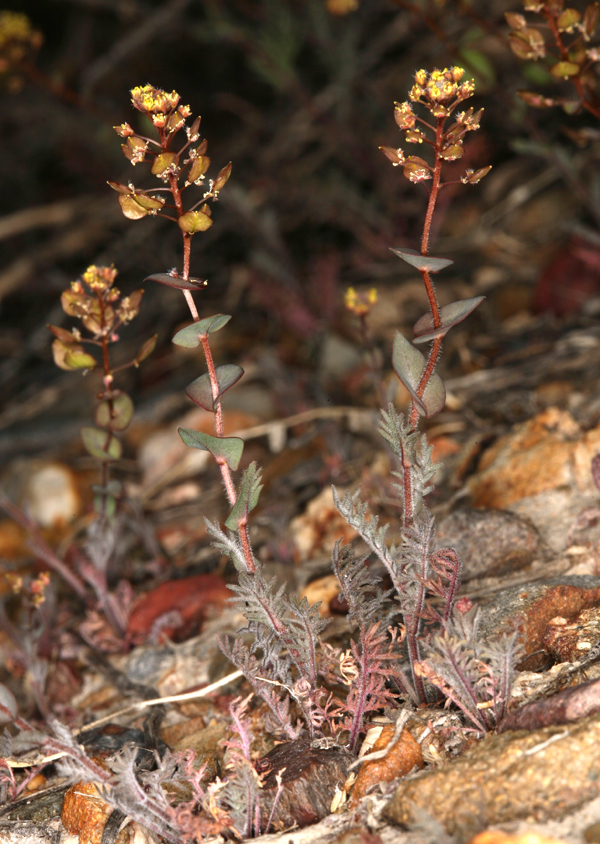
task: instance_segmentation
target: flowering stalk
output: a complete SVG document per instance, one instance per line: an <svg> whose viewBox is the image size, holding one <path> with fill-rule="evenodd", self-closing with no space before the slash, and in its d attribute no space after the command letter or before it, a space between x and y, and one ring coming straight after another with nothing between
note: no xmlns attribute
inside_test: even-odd
<svg viewBox="0 0 600 844"><path fill-rule="evenodd" d="M154 194L126 185L108 182L118 193L122 211L129 219L138 219L150 215L157 215L178 223L182 237L183 264L181 273L155 274L150 279L182 290L196 327L178 339L174 337L174 342L190 347L201 345L207 366L207 379L192 397L197 404L214 413L215 435L221 444L209 443L195 432L182 428L179 432L187 445L211 451L219 467L232 513L238 503L238 496L231 472L237 465L241 451L239 446L225 438L221 399L224 392L244 374L237 366L237 377L232 374L232 367L215 367L208 335L226 323L221 320L217 323L201 320L192 293L206 286L206 281L190 278L191 243L194 234L208 230L213 223L209 201L215 201L231 175L231 163L222 168L215 180L210 180L203 196L186 210L183 196L190 186L204 186L206 172L210 164L206 139L199 143L200 116L188 128L185 121L192 115L189 106L179 105L180 96L174 91L170 93L148 85L131 90L132 105L151 121L158 134L158 140L136 133L127 122L114 128L124 140L122 150L133 165L151 160L151 172L165 184ZM247 513L242 512L236 522L242 553L243 567L250 573L254 572L256 565L249 539ZM188 139L177 151L173 150L175 137L184 128ZM173 202L168 205L161 193L169 193Z"/></svg>
<svg viewBox="0 0 600 844"><path fill-rule="evenodd" d="M442 169L445 161L453 161L462 158L464 138L467 132L478 129L483 108L476 112L472 108L458 113L453 124L446 130L446 123L461 103L474 94L474 83L470 81L460 82L465 73L462 68L454 67L441 71L418 71L409 96L410 102L396 103L394 115L398 127L404 132L406 143L426 143L433 150L433 164L417 156L406 156L403 150L385 146L379 147L395 166L402 166L404 176L412 182L426 185L428 200L421 240L420 254L424 259L429 255L430 235L436 203L441 189L459 180L442 182ZM409 262L420 271L429 303L430 317L425 317L428 328L432 329L432 344L425 364L418 380L409 392L413 393L409 421L410 428L416 429L419 415L435 415L422 405L441 353L443 336L449 328L444 325L431 275L451 262L446 259L418 260L411 253ZM407 455L403 455L402 461L404 480L404 525L409 526L414 520L410 467ZM474 171L469 169L459 181L465 184L476 184L490 171L490 166ZM436 120L432 124L415 113L412 103L424 106ZM393 250L406 260L406 250ZM437 401L434 412L438 412L444 406ZM431 186L425 183L431 179Z"/></svg>

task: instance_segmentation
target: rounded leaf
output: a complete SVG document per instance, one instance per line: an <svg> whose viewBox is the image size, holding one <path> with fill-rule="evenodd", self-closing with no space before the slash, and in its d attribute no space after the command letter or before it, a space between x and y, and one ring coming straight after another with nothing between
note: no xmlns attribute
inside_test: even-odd
<svg viewBox="0 0 600 844"><path fill-rule="evenodd" d="M178 218L178 224L182 231L188 234L194 234L201 231L205 231L214 223L210 216L201 211L191 211L184 214Z"/></svg>
<svg viewBox="0 0 600 844"><path fill-rule="evenodd" d="M212 333L220 329L231 319L231 315L217 314L193 323L177 332L171 341L175 344L185 348L197 348L200 344L200 340L207 337Z"/></svg>
<svg viewBox="0 0 600 844"><path fill-rule="evenodd" d="M426 255L424 256L416 250L405 248L391 248L392 252L397 255L410 265L422 271L427 271L431 273L436 273L455 262L453 260Z"/></svg>
<svg viewBox="0 0 600 844"><path fill-rule="evenodd" d="M232 470L237 470L242 454L244 446L244 442L241 438L233 437L214 437L199 431L189 428L179 427L178 432L182 440L186 446L208 451L218 460L224 460Z"/></svg>
<svg viewBox="0 0 600 844"><path fill-rule="evenodd" d="M120 441L112 434L108 431L102 429L91 427L81 427L80 433L83 443L87 451L95 458L105 462L110 462L119 460L122 454L122 446Z"/></svg>
<svg viewBox="0 0 600 844"><path fill-rule="evenodd" d="M562 61L553 65L550 69L550 73L557 78L562 78L566 79L573 76L576 76L580 73L581 69L579 65L570 61Z"/></svg>
<svg viewBox="0 0 600 844"><path fill-rule="evenodd" d="M418 395L418 388L427 363L424 357L400 332L396 332L393 345L392 364L397 376L407 389L420 415L427 417L432 417L441 411L445 404L445 390L441 377L434 372L428 382L422 397Z"/></svg>
<svg viewBox="0 0 600 844"><path fill-rule="evenodd" d="M218 385L217 397L213 399L212 388L209 374L206 373L193 381L185 390L187 396L199 406L210 412L215 412L217 402L226 391L241 379L245 371L239 365L232 364L215 367Z"/></svg>
<svg viewBox="0 0 600 844"><path fill-rule="evenodd" d="M123 431L129 426L134 412L134 406L130 397L125 393L121 393L112 399L112 415L111 412L111 404L109 400L103 400L98 406L96 410L95 417L96 424L104 428L108 428L114 431Z"/></svg>
<svg viewBox="0 0 600 844"><path fill-rule="evenodd" d="M178 161L178 155L173 152L162 152L157 154L151 168L152 175L160 176L174 164L176 165Z"/></svg>
<svg viewBox="0 0 600 844"><path fill-rule="evenodd" d="M97 363L93 356L84 351L83 347L79 346L75 346L65 349L63 360L63 365L61 368L69 370L77 370L79 369L90 370L96 367ZM55 344L61 342L57 340L53 342L53 353ZM55 354L55 362L58 361Z"/></svg>
<svg viewBox="0 0 600 844"><path fill-rule="evenodd" d="M572 32L574 27L578 24L581 19L581 14L577 9L571 8L567 8L559 15L556 21L556 25L559 31Z"/></svg>
<svg viewBox="0 0 600 844"><path fill-rule="evenodd" d="M156 273L144 279L144 283L148 281L154 281L177 289L186 290L198 290L207 286L208 282L202 279L190 278L186 280L179 278L176 274L166 273Z"/></svg>
<svg viewBox="0 0 600 844"><path fill-rule="evenodd" d="M125 217L132 220L138 220L148 215L149 211L144 208L138 203L135 200L133 196L120 193L118 199L122 211Z"/></svg>
<svg viewBox="0 0 600 844"><path fill-rule="evenodd" d="M463 320L484 300L485 296L479 296L455 302L444 306L440 310L441 326L434 329L432 314L428 313L419 319L413 327L414 343L422 343L445 335L449 329Z"/></svg>
<svg viewBox="0 0 600 844"><path fill-rule="evenodd" d="M63 342L63 343L72 345L78 343L78 337L73 333L58 326L54 326L48 324L47 327L55 337Z"/></svg>
<svg viewBox="0 0 600 844"><path fill-rule="evenodd" d="M210 157L208 156L199 155L197 158L192 161L187 177L188 184L196 181L202 179L207 170L210 165Z"/></svg>

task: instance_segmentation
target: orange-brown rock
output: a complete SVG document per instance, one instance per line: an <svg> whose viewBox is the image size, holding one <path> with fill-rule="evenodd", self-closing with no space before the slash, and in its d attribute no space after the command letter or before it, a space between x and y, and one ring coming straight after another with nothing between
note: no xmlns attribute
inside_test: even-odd
<svg viewBox="0 0 600 844"><path fill-rule="evenodd" d="M349 808L354 809L371 788L381 782L388 782L407 775L416 765L419 769L423 767L423 760L420 746L409 731L404 729L396 742L390 746L384 758L367 761L361 766L349 800ZM394 728L391 724L384 727L380 735L373 746L371 752L383 750L388 746L394 734Z"/></svg>
<svg viewBox="0 0 600 844"><path fill-rule="evenodd" d="M518 834L511 834L503 832L499 830L488 830L479 834L472 839L468 844L564 844L566 842L534 832L526 832Z"/></svg>
<svg viewBox="0 0 600 844"><path fill-rule="evenodd" d="M479 507L506 508L523 498L536 495L544 491L565 486L577 488L581 492L594 492L590 469L592 457L600 451L600 425L585 434L568 412L551 406L514 429L495 443L483 454L476 473L469 481L468 485L473 505Z"/></svg>
<svg viewBox="0 0 600 844"><path fill-rule="evenodd" d="M97 785L93 782L78 782L69 788L65 795L61 817L63 823L68 832L79 835L79 844L101 844L102 834L108 818L114 809L100 797Z"/></svg>

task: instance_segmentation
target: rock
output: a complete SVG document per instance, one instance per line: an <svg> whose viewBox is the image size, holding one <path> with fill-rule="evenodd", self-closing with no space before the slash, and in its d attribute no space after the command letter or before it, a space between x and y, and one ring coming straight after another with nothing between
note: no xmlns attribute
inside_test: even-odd
<svg viewBox="0 0 600 844"><path fill-rule="evenodd" d="M76 782L65 794L61 818L64 825L68 832L79 835L79 844L101 844L104 828L109 817L113 811L112 806L101 798L97 784L93 782Z"/></svg>
<svg viewBox="0 0 600 844"><path fill-rule="evenodd" d="M394 733L394 725L385 726L369 752L374 752L388 748L386 755L383 759L375 759L364 762L360 769L350 797L349 808L354 810L360 801L370 789L382 782L388 782L407 775L415 766L419 768L423 768L423 759L420 746L408 730L404 729L396 743L389 745Z"/></svg>
<svg viewBox="0 0 600 844"><path fill-rule="evenodd" d="M566 844L566 842L540 834L536 832L528 832L517 834L511 834L503 832L500 830L487 830L472 838L469 844Z"/></svg>
<svg viewBox="0 0 600 844"><path fill-rule="evenodd" d="M523 659L521 665L529 670L541 670L548 662L548 656L544 650L543 641L549 622L558 615L568 619L576 617L582 610L600 604L600 578L588 576L572 576L552 579L542 582L508 588L496 594L491 602L481 607L481 634L484 640L490 640L502 634L511 632L517 623L520 630L520 639L527 659Z"/></svg>
<svg viewBox="0 0 600 844"><path fill-rule="evenodd" d="M538 821L560 818L600 794L600 761L597 750L600 739L600 715L595 714L578 722L569 728L549 727L528 734L510 732L489 736L444 767L416 774L400 783L385 811L386 819L403 826L410 825L414 818L413 805L422 808L450 834L465 840L487 827L526 818Z"/></svg>
<svg viewBox="0 0 600 844"><path fill-rule="evenodd" d="M232 594L221 577L213 574L201 574L178 580L167 581L152 589L134 603L128 622L127 635L133 643L138 644L150 641L159 642L163 636L180 641L198 632L198 627L207 613L223 605Z"/></svg>
<svg viewBox="0 0 600 844"><path fill-rule="evenodd" d="M511 713L499 724L498 732L504 732L510 730L533 730L547 726L571 723L600 710L600 680L593 680L565 689L550 697L532 702Z"/></svg>
<svg viewBox="0 0 600 844"><path fill-rule="evenodd" d="M357 531L349 526L335 506L331 487L327 486L314 499L310 501L303 514L293 519L290 524L290 533L301 560L306 559L318 552L325 553L329 556L336 540L341 539L342 544L346 544L357 536ZM340 488L336 490L341 500L344 490Z"/></svg>
<svg viewBox="0 0 600 844"><path fill-rule="evenodd" d="M520 499L536 495L543 491L565 487L573 487L583 494L595 492L591 474L591 460L600 450L600 425L584 434L570 413L551 406L524 423L516 426L507 435L502 437L485 452L480 461L477 472L468 482L472 505L480 507L507 508Z"/></svg>
<svg viewBox="0 0 600 844"><path fill-rule="evenodd" d="M442 519L437 526L437 539L438 547L450 547L457 551L462 560L461 581L465 581L482 576L498 576L510 573L526 567L537 557L545 557L545 550L537 530L530 520L507 511L462 508Z"/></svg>
<svg viewBox="0 0 600 844"><path fill-rule="evenodd" d="M586 656L589 652L600 639L600 607L593 607L584 610L574 619L570 622L562 616L557 616L549 622L543 640L544 646L550 655L558 662L575 662Z"/></svg>
<svg viewBox="0 0 600 844"><path fill-rule="evenodd" d="M330 739L318 739L312 742L308 737L279 745L256 762L257 770L267 773L261 793L261 828L266 826L277 790L277 774L285 768L282 775L283 790L274 814L273 825L274 829L284 829L294 826L303 827L321 820L330 814L332 802L337 786L345 781L348 768L354 757L347 749L336 744Z"/></svg>

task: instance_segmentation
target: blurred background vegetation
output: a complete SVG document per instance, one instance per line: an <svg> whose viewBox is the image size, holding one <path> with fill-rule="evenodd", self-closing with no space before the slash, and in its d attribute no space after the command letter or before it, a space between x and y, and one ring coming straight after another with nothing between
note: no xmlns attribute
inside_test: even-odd
<svg viewBox="0 0 600 844"><path fill-rule="evenodd" d="M448 187L439 200L431 251L454 259L448 282L470 296L484 291L489 301L472 324L481 332L492 331L493 321L546 308L559 317L596 308L600 206L597 160L598 129L589 115L566 116L560 109L532 110L515 95L523 87L551 95L559 86L542 63L519 61L510 50L504 12L523 10L517 0L48 0L7 0L2 8L27 15L39 36L18 60L3 60L0 149L0 390L9 403L0 414L0 457L37 450L48 440L26 426L45 407L56 415L55 444L70 436L64 414L85 416L83 397L94 390L92 380L54 368L46 323L68 324L59 304L60 292L90 264L116 264L123 292L139 287L144 276L180 265L179 228L157 217L133 223L122 216L108 179L147 188L156 184L144 164L132 169L111 126L127 121L142 126L129 101L129 88L148 83L177 92L201 119L213 163L209 177L232 159L233 175L214 210L215 226L193 240L192 272L210 283L197 298L203 315L221 311L235 314L227 355L271 380L278 414L325 402L376 402L352 382L325 381L317 375L327 355L340 358L357 336L342 303L346 287L377 287L384 310L373 314L375 334L383 349L397 327L407 326L424 312L421 294L403 294L400 311L397 289L414 278L389 251L390 246L418 247L426 198L424 188L410 184L378 150L379 144L398 146L402 140L393 119L393 102L405 100L416 69L461 65L477 81L473 107L485 107L481 131L467 138L465 159L448 166L448 174L493 164L492 172L478 187ZM139 319L124 334L123 359L154 331L159 333L159 350L123 385L151 404L153 396L178 392L197 372L197 363L184 365L167 341L186 315L184 299L168 288L148 287ZM591 279L574 301L540 295L540 280L562 253L583 263ZM459 331L456 348L450 346L444 366L466 371L485 366L492 354L483 339L472 354L461 351Z"/></svg>

